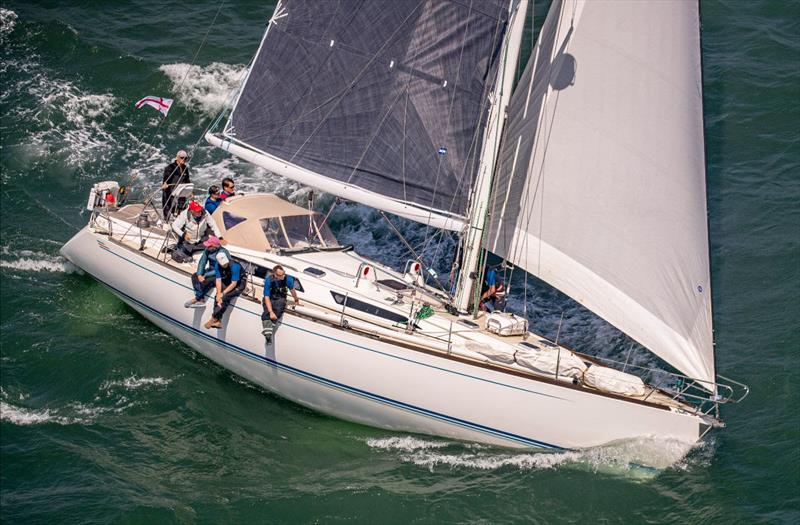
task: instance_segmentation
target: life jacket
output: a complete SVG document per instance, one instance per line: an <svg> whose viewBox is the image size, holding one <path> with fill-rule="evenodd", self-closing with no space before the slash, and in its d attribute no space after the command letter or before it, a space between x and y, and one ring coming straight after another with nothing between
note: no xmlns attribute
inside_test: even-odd
<svg viewBox="0 0 800 525"><path fill-rule="evenodd" d="M219 265L219 270L221 275L221 279L223 283L227 286L233 281L232 274L232 269L234 264L237 264L239 267L239 279L237 282L237 288L241 288L245 285L246 277L244 270L238 263L232 261L231 263L226 266Z"/></svg>
<svg viewBox="0 0 800 525"><path fill-rule="evenodd" d="M277 299L279 298L286 299L288 294L289 286L288 288L287 277L289 276L284 276L284 279L278 280L271 278L269 292L269 296L271 300Z"/></svg>

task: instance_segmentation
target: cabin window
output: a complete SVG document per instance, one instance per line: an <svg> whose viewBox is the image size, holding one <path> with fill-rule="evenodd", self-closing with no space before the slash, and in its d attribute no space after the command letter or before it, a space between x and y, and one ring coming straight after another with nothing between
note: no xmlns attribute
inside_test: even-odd
<svg viewBox="0 0 800 525"><path fill-rule="evenodd" d="M319 214L307 215L288 216L282 217L283 226L291 248L298 249L313 247L338 247L338 242L327 224L323 224L323 217Z"/></svg>
<svg viewBox="0 0 800 525"><path fill-rule="evenodd" d="M335 247L339 246L338 240L336 238L327 223L328 222L324 222L324 217L317 213L314 215L314 219L317 226L319 234L323 241L327 247Z"/></svg>
<svg viewBox="0 0 800 525"><path fill-rule="evenodd" d="M391 321L396 323L407 324L408 318L402 315L371 304L345 295L331 290L331 294L337 304L346 306L346 308L350 308Z"/></svg>
<svg viewBox="0 0 800 525"><path fill-rule="evenodd" d="M222 213L223 222L225 229L230 229L243 222L248 219L244 217L239 216L226 211Z"/></svg>
<svg viewBox="0 0 800 525"><path fill-rule="evenodd" d="M268 242L272 248L288 248L292 247L288 244L284 235L278 218L270 218L266 219L261 219L260 224Z"/></svg>
<svg viewBox="0 0 800 525"><path fill-rule="evenodd" d="M300 215L298 216L286 216L282 218L284 227L289 243L292 248L305 248L321 244L313 223L312 216L308 215Z"/></svg>
<svg viewBox="0 0 800 525"><path fill-rule="evenodd" d="M304 289L300 280L300 279L293 275L294 279L294 284L293 289L299 292L304 292Z"/></svg>
<svg viewBox="0 0 800 525"><path fill-rule="evenodd" d="M395 279L383 279L376 282L381 285L385 286L393 290L398 291L402 291L408 289L408 287L406 283L399 281Z"/></svg>

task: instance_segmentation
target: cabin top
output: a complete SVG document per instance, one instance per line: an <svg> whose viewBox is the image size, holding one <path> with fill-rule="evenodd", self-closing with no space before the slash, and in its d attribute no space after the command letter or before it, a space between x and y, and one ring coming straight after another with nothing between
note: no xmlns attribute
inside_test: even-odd
<svg viewBox="0 0 800 525"><path fill-rule="evenodd" d="M238 246L258 251L302 249L312 247L330 248L338 246L338 242L320 214L288 202L273 194L255 194L229 197L218 206L213 215L226 240Z"/></svg>

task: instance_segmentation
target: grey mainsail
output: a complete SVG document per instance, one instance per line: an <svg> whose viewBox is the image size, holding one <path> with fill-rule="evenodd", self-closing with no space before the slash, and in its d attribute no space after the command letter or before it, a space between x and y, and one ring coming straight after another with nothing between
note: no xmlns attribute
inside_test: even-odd
<svg viewBox="0 0 800 525"><path fill-rule="evenodd" d="M287 163L398 202L409 203L424 210L442 211L447 215L465 215L470 188L478 162L489 97L494 84L509 12L509 0L340 0L336 1L288 0L278 6L224 133L229 138Z"/></svg>

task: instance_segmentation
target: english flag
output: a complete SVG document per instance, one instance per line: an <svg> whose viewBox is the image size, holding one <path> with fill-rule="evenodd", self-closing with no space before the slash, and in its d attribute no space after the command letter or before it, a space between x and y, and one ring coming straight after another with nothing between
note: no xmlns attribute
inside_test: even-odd
<svg viewBox="0 0 800 525"><path fill-rule="evenodd" d="M174 100L170 99L152 96L148 96L138 101L135 105L136 109L139 109L145 105L151 106L159 111L165 117L166 117Z"/></svg>

